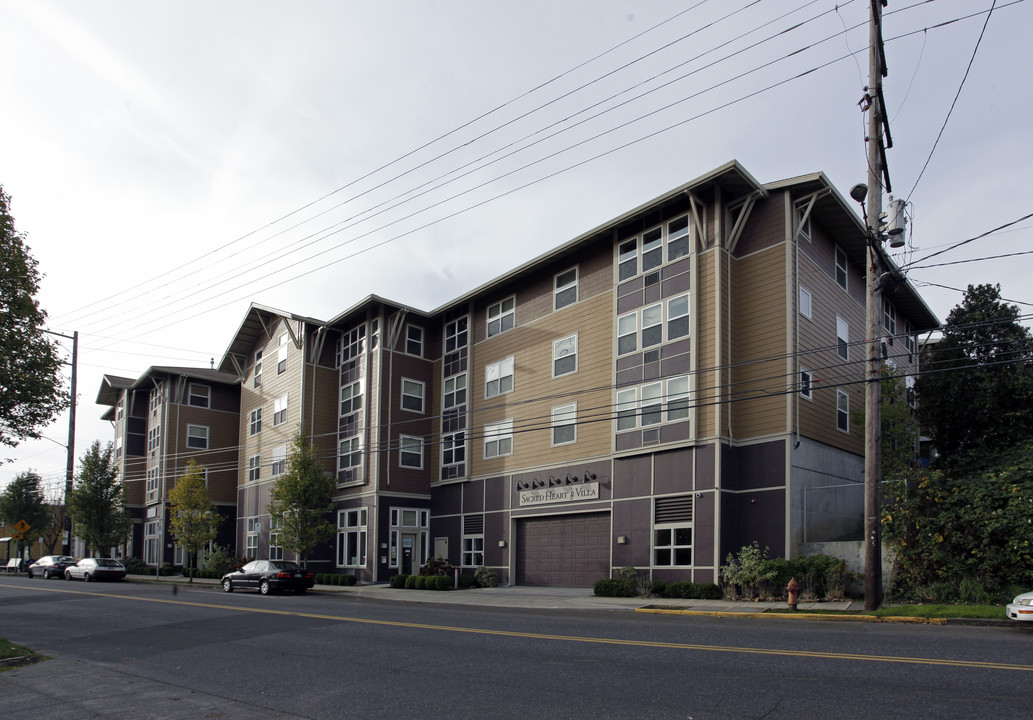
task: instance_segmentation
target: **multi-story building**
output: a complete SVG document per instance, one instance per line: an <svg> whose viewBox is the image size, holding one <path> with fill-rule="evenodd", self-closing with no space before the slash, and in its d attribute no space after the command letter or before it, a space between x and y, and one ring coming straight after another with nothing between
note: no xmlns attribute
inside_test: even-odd
<svg viewBox="0 0 1033 720"><path fill-rule="evenodd" d="M135 380L105 374L96 403L110 407L102 417L112 421L114 428L114 453L117 466L126 489L126 505L135 522L127 552L153 565L165 562L184 565L184 549L176 545L168 527L168 494L178 478L186 474L188 462L193 460L203 467L210 496L223 518L217 543L233 545L237 502L238 441L240 393L236 377L210 369L178 367L152 367Z"/></svg>
<svg viewBox="0 0 1033 720"><path fill-rule="evenodd" d="M299 430L313 442L337 479L336 541L315 556L316 563L372 582L415 571L433 555L466 569L488 565L507 583L583 586L627 565L661 580L714 581L726 554L755 541L775 555L794 556L817 541L860 540L863 502L863 411L866 227L822 173L762 185L732 161L588 232L428 313L372 295L326 323L253 305L218 367L240 383L237 545L244 555L283 555L266 510L269 486L283 470L290 436ZM915 336L939 323L901 273L884 277L881 344L886 360L909 378L916 371Z"/></svg>

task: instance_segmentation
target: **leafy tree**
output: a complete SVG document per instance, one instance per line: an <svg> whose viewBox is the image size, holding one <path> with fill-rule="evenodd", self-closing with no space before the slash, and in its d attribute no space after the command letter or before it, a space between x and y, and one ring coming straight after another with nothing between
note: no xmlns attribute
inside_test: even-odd
<svg viewBox="0 0 1033 720"><path fill-rule="evenodd" d="M10 198L0 185L0 444L13 447L26 438L38 438L42 429L68 405L68 394L63 388L63 379L60 373L61 361L57 346L46 337L43 331L46 314L35 299L41 277L35 261L17 230L9 208Z"/></svg>
<svg viewBox="0 0 1033 720"><path fill-rule="evenodd" d="M935 345L929 357L923 364L923 374L917 382L920 418L929 431L943 462L950 464L971 450L1002 450L1033 435L1033 337L1028 329L1019 324L1019 308L1001 301L1000 286L984 284L967 288L963 302L952 310L943 329L943 339Z"/></svg>
<svg viewBox="0 0 1033 720"><path fill-rule="evenodd" d="M270 491L269 514L279 526L282 546L288 550L297 553L304 564L308 554L318 543L329 541L335 529L327 517L333 509L332 497L336 482L333 476L328 474L319 460L313 447L299 434L293 439L291 449L288 455L286 472L281 475Z"/></svg>
<svg viewBox="0 0 1033 720"><path fill-rule="evenodd" d="M6 488L0 496L0 520L10 529L21 520L31 527L24 539L18 542L19 555L30 537L39 537L50 523L50 512L44 498L42 487L42 478L32 470L19 474Z"/></svg>
<svg viewBox="0 0 1033 720"><path fill-rule="evenodd" d="M110 548L120 545L128 538L133 520L124 512L124 487L119 479L113 456L112 446L109 442L102 450L99 442L95 441L87 452L82 456L75 486L68 500L69 512L72 519L74 533L84 541L89 549L105 554Z"/></svg>
<svg viewBox="0 0 1033 720"><path fill-rule="evenodd" d="M190 555L194 556L196 566L196 553L216 538L218 527L222 520L211 499L204 478L204 468L192 459L188 461L186 474L177 479L175 486L169 493L170 503L170 529L176 540ZM191 567L190 582L193 580L193 567Z"/></svg>
<svg viewBox="0 0 1033 720"><path fill-rule="evenodd" d="M908 392L903 377L892 366L882 365L881 372L882 473L885 478L899 478L907 476L915 466L918 452L919 424L908 397ZM863 408L852 412L852 422L864 428L865 416Z"/></svg>

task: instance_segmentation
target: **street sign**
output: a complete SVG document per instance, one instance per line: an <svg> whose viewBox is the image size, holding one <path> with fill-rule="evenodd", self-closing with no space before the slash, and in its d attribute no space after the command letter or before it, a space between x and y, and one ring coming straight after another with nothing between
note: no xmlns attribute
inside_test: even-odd
<svg viewBox="0 0 1033 720"><path fill-rule="evenodd" d="M31 527L28 523L23 520L19 520L14 526L18 533L24 535Z"/></svg>
<svg viewBox="0 0 1033 720"><path fill-rule="evenodd" d="M20 540L24 539L24 534L19 532L20 533L13 533L11 537L12 537L12 539Z"/></svg>

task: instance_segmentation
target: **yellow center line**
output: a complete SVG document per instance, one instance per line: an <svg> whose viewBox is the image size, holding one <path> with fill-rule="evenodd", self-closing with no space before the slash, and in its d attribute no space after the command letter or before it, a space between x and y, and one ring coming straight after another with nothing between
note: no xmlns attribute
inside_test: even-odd
<svg viewBox="0 0 1033 720"><path fill-rule="evenodd" d="M946 659L828 652L744 647L587 637L515 631L497 630L385 620L261 608L251 608L204 602L128 596L99 592L50 588L34 588L7 586L11 589L21 589L153 603L272 615L381 626L482 635L636 647L689 650L714 652L840 660L851 660L890 663L902 663L950 667L1021 671L1033 672L1033 665Z"/></svg>

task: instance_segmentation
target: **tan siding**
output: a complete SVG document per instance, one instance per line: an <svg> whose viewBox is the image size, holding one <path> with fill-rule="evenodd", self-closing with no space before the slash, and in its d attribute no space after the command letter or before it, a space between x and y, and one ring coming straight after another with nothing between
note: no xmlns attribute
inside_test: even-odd
<svg viewBox="0 0 1033 720"><path fill-rule="evenodd" d="M719 379L713 371L717 362L715 335L714 269L715 251L710 251L697 256L698 277L696 332L698 358L696 367L701 370L697 376L697 397L702 406L698 409L697 434L699 438L712 437L715 433L715 402L717 398Z"/></svg>
<svg viewBox="0 0 1033 720"><path fill-rule="evenodd" d="M304 421L308 436L312 439L313 445L327 470L332 471L336 470L337 436L339 409L339 393L338 372L333 368L309 365L307 369L307 396L304 411Z"/></svg>

